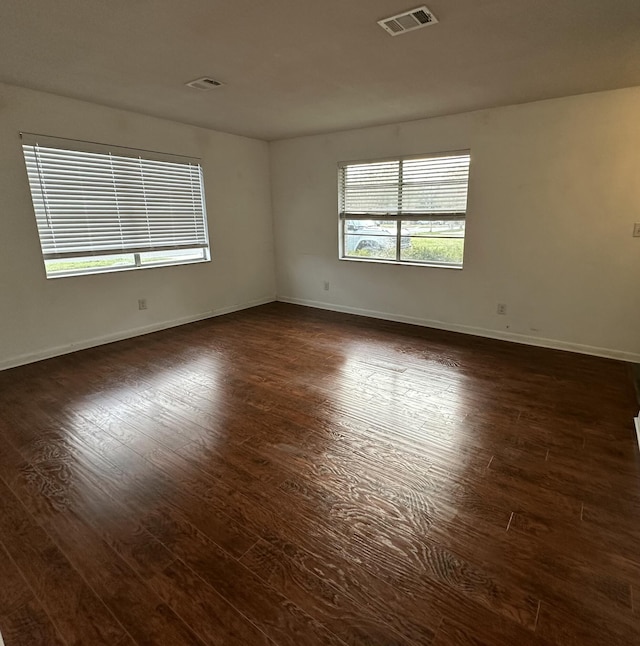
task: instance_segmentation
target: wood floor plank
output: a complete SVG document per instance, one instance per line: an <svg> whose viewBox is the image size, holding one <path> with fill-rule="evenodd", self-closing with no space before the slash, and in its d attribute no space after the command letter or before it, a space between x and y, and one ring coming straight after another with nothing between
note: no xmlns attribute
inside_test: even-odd
<svg viewBox="0 0 640 646"><path fill-rule="evenodd" d="M200 479L191 480L186 489L196 491L201 497L200 502L180 504L175 500L170 507L156 502L151 506L135 485L136 479L152 480L156 477L163 477L157 472L150 472L149 468L155 465L161 469L175 462L176 456L161 447L144 458L124 446L120 450L111 452L109 459L115 462L129 473L129 477L125 477L125 472L118 475L115 480L123 483L124 490L134 491L137 516L153 532L158 522L165 523L168 516L173 519L174 526L180 526L185 537L195 532L192 523L200 529L199 517L192 512L202 513L199 508L203 503L209 507L215 504L220 505L223 500L219 487L211 494L207 495L205 473L200 474ZM420 613L429 623L399 618L400 624L411 625L413 634L418 635L421 643L427 643L434 632L428 627L439 624L440 616L429 619L430 613L426 612L427 608L416 603L413 599L399 595L389 588L385 597L385 604L389 604L400 613L403 609L412 614ZM245 520L249 519L248 525L255 531L259 532L264 536L272 536L275 528L281 525L268 520L261 524L260 520L262 511L247 501L238 506L239 499L235 498L229 502L226 511L236 514L242 509L247 509L246 514L239 517ZM343 585L344 576L350 578L349 589L354 589L361 575L348 575L349 566L345 563L342 568L340 580ZM385 588L382 582L371 580L374 589ZM364 586L360 585L360 598L367 598ZM114 484L114 479L106 478L102 481L108 485ZM375 604L375 597L369 596L367 605ZM233 555L235 544L227 547L227 551ZM115 487L112 494L117 497L121 492ZM318 569L320 563L316 560L314 569ZM243 554L247 549L246 545L242 549ZM335 564L335 554L331 558Z"/></svg>
<svg viewBox="0 0 640 646"><path fill-rule="evenodd" d="M521 628L514 624L502 622L498 620L486 621L480 624L475 623L471 626L466 621L461 622L455 619L444 619L431 646L515 646L551 646L551 643L541 637Z"/></svg>
<svg viewBox="0 0 640 646"><path fill-rule="evenodd" d="M609 621L604 623L601 616L593 615L584 609L578 604L574 604L570 610L554 607L551 603L543 602L540 608L539 620L536 632L550 642L558 646L573 646L577 644L583 644L587 646L599 646L603 644L610 646L627 646L638 642L638 623L637 618L632 625Z"/></svg>
<svg viewBox="0 0 640 646"><path fill-rule="evenodd" d="M254 532L282 545L282 536L287 536L297 526L291 525L287 526L277 519L277 512L270 512L258 503L253 503L242 495L233 495L233 489L225 496L218 488L211 494L207 494L206 475L201 473L200 478L192 481L192 488L202 496L202 504L217 505L219 509L233 515L235 521L251 528ZM400 611L404 609L410 612L415 605L410 599L400 596L391 589L387 589L384 603ZM439 623L439 614L425 623L403 620L408 624L417 624L412 630L425 642L434 632L427 626ZM344 576L351 579L349 587L352 591L358 580L362 578L362 574L350 575L350 565L346 562L341 565L339 580L344 588ZM136 457L129 452L119 452L121 456L128 456L131 461L127 462L134 471L144 472L145 465L140 462L141 456ZM167 514L159 509L143 516L152 528L158 518L163 519ZM164 451L160 450L152 456L148 456L158 468L166 468L167 462L162 459ZM335 566L338 562L335 551L331 551L327 560ZM382 582L373 580L369 578L374 589L385 588ZM418 610L425 617L434 616L423 607ZM375 605L375 596L369 598L366 606ZM320 561L316 560L312 569L316 571L320 568ZM364 589L360 594L360 598L367 598ZM293 549L293 544L288 544L288 553ZM339 549L339 543L335 542L333 549ZM297 540L300 534L296 533L292 534ZM299 554L304 551L297 548L295 552ZM335 582L333 575L325 574ZM397 620L403 623L401 617ZM141 507L140 514L144 513ZM305 558L309 557L308 552Z"/></svg>
<svg viewBox="0 0 640 646"><path fill-rule="evenodd" d="M237 514L243 508L248 509L243 518L251 518L254 522L259 516L258 505L272 509L275 517L282 514L283 510L279 509L277 505L272 508L267 497L258 497L254 503L235 495L235 489L226 489L229 498L227 511ZM223 493L216 482L207 485L205 473L192 480L189 488L199 492L205 502L212 504L220 504L223 499ZM285 523L293 530L300 525L300 533L309 533L310 527L317 525L311 513L300 518L285 516ZM159 468L167 468L167 464L174 464L176 458L162 449L159 449L149 456ZM509 612L523 620L530 623L533 619L533 611L536 601L525 597L525 602L529 607L529 620L526 619L526 610L520 607ZM341 533L331 533L334 543L339 546L345 546L349 542ZM315 535L322 536L323 526L327 533L332 532L331 528L322 525ZM300 505L294 501L289 501L288 508L294 510L299 509ZM266 530L258 529L262 534L268 536L273 534L274 529ZM280 521L270 522L271 527L280 525ZM370 553L365 553L365 559L371 559ZM386 572L391 571L395 573L395 569L386 568ZM362 560L362 554L358 554L357 559ZM440 590L439 594L446 594L445 590ZM479 597L486 602L486 596ZM449 560L449 564L453 565L454 561ZM211 491L212 486L213 490L209 495L206 491ZM444 580L445 585L451 582ZM251 491L246 493L251 496ZM233 512L230 507L234 507ZM393 583L397 583L394 578ZM387 554L383 556L391 556Z"/></svg>
<svg viewBox="0 0 640 646"><path fill-rule="evenodd" d="M21 505L11 490L0 479L0 530L5 549L28 583L36 599L51 618L65 644L97 644L132 643L123 627L108 610L89 585L82 579L57 546ZM37 474L30 473L25 469L25 477L37 481Z"/></svg>
<svg viewBox="0 0 640 646"><path fill-rule="evenodd" d="M218 547L197 530L193 531L165 516L146 520L150 531L156 536L225 598L231 600L235 607L275 641L283 646L295 646L303 641L307 644L338 646L344 643L336 637L319 622L299 608L296 604L273 588L269 588L253 573ZM263 604L263 598L270 598L271 604Z"/></svg>
<svg viewBox="0 0 640 646"><path fill-rule="evenodd" d="M234 607L254 621L265 633L273 636L281 644L294 644L304 634L305 642L311 644L340 644L321 624L299 610L289 599L281 596L279 606L273 609L264 606L260 600L266 593L260 580L192 525L170 514L167 508L151 513L136 504L137 498L130 498L129 503L138 522L148 529L150 535L135 552L128 543L138 537L138 528L134 525L124 541L121 532L115 546L113 539L115 510L112 504L107 504L109 522L108 532L112 539L102 538L123 555L132 567L148 579L150 586L168 599L182 616L189 613L191 625L210 639L216 634L201 616L198 621L182 601L179 587L175 588L172 595L169 576L195 587L197 577L171 558L176 555L203 579L199 586L199 597L212 599L202 582L206 582L225 599L232 599ZM121 492L116 483L126 476L112 469L95 454L90 461L94 468L100 472L102 485L116 497ZM91 515L91 510L79 503L80 490L86 490L90 479L88 472L82 480L83 486L76 485L72 492L68 484L62 494L65 506L85 516ZM48 458L38 463L38 469L53 481L64 465ZM241 631L241 622L247 620L239 613L236 619L236 638L249 632L250 626ZM249 643L267 642L265 635L256 631ZM73 527L75 536L87 537L77 523ZM104 504L94 495L91 501L102 508ZM75 466L75 479L79 473L87 464ZM117 452L111 451L111 459L117 462ZM214 617L220 615L222 610L216 607ZM120 514L120 524L126 523L126 518ZM157 537L159 542L155 545L152 537ZM185 640L185 635L172 638ZM271 597L279 594L271 590ZM56 452L48 450L46 456ZM157 571L159 561L162 572ZM179 456L173 454L174 459L179 460ZM55 487L55 482L50 482L50 486ZM67 475L61 481L67 481Z"/></svg>
<svg viewBox="0 0 640 646"><path fill-rule="evenodd" d="M0 373L0 556L6 587L0 590L0 630L15 644L191 644L283 646L419 646L615 646L639 642L640 538L640 462L631 419L638 407L625 363L281 304L273 304L49 360Z"/></svg>
<svg viewBox="0 0 640 646"><path fill-rule="evenodd" d="M609 527L600 527L595 533L588 523L580 521L569 522L565 519L553 519L546 515L523 512L515 512L511 520L509 532L513 534L522 534L526 540L534 536L536 541L547 545L549 549L571 556L579 556L581 560L589 562L594 571L604 574L615 572L623 580L637 580L640 576L640 556L636 548L637 542L619 534ZM606 547L603 547L602 537L606 537Z"/></svg>
<svg viewBox="0 0 640 646"><path fill-rule="evenodd" d="M0 544L0 560L2 576L0 583L0 629L7 644L19 646L31 646L38 644L56 646L65 646L64 641L42 606L38 601L3 545Z"/></svg>
<svg viewBox="0 0 640 646"><path fill-rule="evenodd" d="M485 563L492 563L491 570L495 578L505 585L513 585L528 592L531 596L545 599L556 607L563 608L566 601L570 604L580 604L595 616L604 613L603 620L624 624L630 622L631 600L629 579L616 570L602 565L600 554L585 555L581 552L567 553L531 537L518 536L509 526L509 531L496 532L492 527L481 528L478 523L465 523L457 519L445 532L443 526L437 528L434 538L465 558ZM584 596L584 590L590 590L589 596ZM531 565L534 561L537 567L533 571Z"/></svg>
<svg viewBox="0 0 640 646"><path fill-rule="evenodd" d="M44 465L24 470L29 480L15 479L12 498L6 488L7 499L14 502L3 519L2 531L28 523L29 531L37 536L26 535L21 543L12 535L11 546L23 545L27 548L52 539L54 543L40 559L40 563L31 560L36 554L17 553L16 561L21 570L33 578L36 594L42 602L65 604L67 612L49 611L52 616L67 620L59 629L72 635L72 639L65 637L68 642L76 644L92 643L99 644L119 643L130 634L138 643L202 645L202 641L164 604L149 589L101 538L73 512L63 483L69 476L64 466L54 465L63 484L60 486L39 471ZM72 579L69 563L84 576L74 593L68 586L68 581ZM36 526L24 513L21 520L17 500L16 496L25 501L27 510L41 526ZM2 447L3 455L11 451L6 442ZM41 498L34 496L34 490L41 494ZM82 630L88 634L78 634Z"/></svg>
<svg viewBox="0 0 640 646"><path fill-rule="evenodd" d="M397 632L387 621L390 617L385 608L364 607L352 598L348 591L340 590L288 557L284 552L261 540L242 557L241 562L285 596L291 599L312 616L319 619L347 644L354 646L366 646L372 643L379 643L388 646L409 646L416 643ZM422 634L421 643L429 642L433 635Z"/></svg>
<svg viewBox="0 0 640 646"><path fill-rule="evenodd" d="M364 497L360 494L358 504L344 499L338 503L327 502L327 494L317 487L287 482L287 490L291 495L292 506L306 509L308 523L315 517L331 517L331 524L344 542L350 537L348 548L353 557L370 564L378 575L391 584L411 590L429 580L443 585L529 627L533 627L539 599L513 585L504 585L487 570L463 559L443 545L428 538L428 527L422 527L419 521L407 520L399 505L394 505L392 516L379 513L385 508L381 503L377 516L372 516L369 507L376 503L365 504ZM368 495L367 500L372 502L372 497Z"/></svg>
<svg viewBox="0 0 640 646"><path fill-rule="evenodd" d="M210 644L220 645L234 642L268 646L273 643L249 622L151 534L145 529L138 516L117 499L110 497L109 484L112 478L105 475L105 469L109 469L110 465L100 462L96 454L90 461L80 454L72 479L65 480L65 497L68 507L94 530L176 614L185 620L198 636ZM59 458L47 457L36 464L45 479L49 477L52 487L60 484L56 476L65 469L64 464L59 464Z"/></svg>

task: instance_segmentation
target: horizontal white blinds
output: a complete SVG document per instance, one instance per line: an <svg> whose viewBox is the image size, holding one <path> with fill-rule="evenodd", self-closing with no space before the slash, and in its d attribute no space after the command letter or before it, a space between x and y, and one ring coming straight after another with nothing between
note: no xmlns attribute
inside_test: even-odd
<svg viewBox="0 0 640 646"><path fill-rule="evenodd" d="M72 142L76 148L71 148L68 140L62 140L59 147L48 137L45 144L23 138L23 150L44 259L83 257L122 253L136 253L208 247L201 165L197 160L170 161L148 158L144 152L128 151L117 154L107 150L83 150L83 142Z"/></svg>
<svg viewBox="0 0 640 646"><path fill-rule="evenodd" d="M455 154L364 163L345 164L340 167L340 209L342 217L359 216L399 216L406 215L414 217L463 216L466 212L470 157L469 153Z"/></svg>

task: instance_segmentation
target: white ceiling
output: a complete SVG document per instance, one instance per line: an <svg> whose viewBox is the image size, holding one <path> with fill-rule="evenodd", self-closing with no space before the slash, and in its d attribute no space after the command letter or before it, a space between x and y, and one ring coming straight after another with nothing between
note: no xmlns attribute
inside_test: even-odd
<svg viewBox="0 0 640 646"><path fill-rule="evenodd" d="M421 5L418 0L77 0L2 0L0 4L0 81L267 140L412 119L608 89L640 85L640 0L426 0L440 23L401 36L389 37L375 21ZM186 81L208 74L228 85L208 93L184 87Z"/></svg>

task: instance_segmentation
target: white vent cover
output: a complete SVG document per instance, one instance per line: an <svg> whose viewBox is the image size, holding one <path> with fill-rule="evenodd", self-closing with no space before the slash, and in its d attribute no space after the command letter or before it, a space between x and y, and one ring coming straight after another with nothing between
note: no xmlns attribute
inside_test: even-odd
<svg viewBox="0 0 640 646"><path fill-rule="evenodd" d="M378 21L378 24L391 35L394 36L428 26L437 23L438 21L432 12L426 6L422 6L382 20Z"/></svg>
<svg viewBox="0 0 640 646"><path fill-rule="evenodd" d="M186 83L186 86L191 87L195 89L206 91L211 90L224 85L222 82L213 79L209 77L202 77Z"/></svg>

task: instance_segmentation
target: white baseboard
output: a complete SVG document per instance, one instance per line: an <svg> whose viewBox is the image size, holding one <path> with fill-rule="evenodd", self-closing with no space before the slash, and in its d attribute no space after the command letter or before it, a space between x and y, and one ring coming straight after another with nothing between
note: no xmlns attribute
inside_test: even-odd
<svg viewBox="0 0 640 646"><path fill-rule="evenodd" d="M121 331L113 334L95 337L82 341L50 348L32 353L23 354L4 360L0 362L0 370L3 370L70 353L81 350L139 336L219 316L269 303L275 301L276 297L266 297L238 305L230 306L209 311L194 315Z"/></svg>
<svg viewBox="0 0 640 646"><path fill-rule="evenodd" d="M500 340L508 341L545 348L569 351L577 353L638 363L640 363L640 354L562 341L464 325L395 314L316 301L283 296L277 296L278 301L321 309L416 325L431 328Z"/></svg>
<svg viewBox="0 0 640 646"><path fill-rule="evenodd" d="M634 419L635 426L639 450L640 448L640 411L637 418L636 416Z"/></svg>

